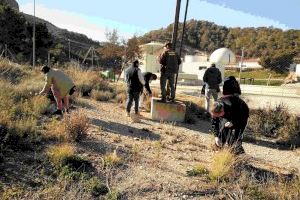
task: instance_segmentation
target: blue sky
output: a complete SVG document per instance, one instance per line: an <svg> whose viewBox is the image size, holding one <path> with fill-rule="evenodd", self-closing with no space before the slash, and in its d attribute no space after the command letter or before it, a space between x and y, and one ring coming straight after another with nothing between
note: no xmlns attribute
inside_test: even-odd
<svg viewBox="0 0 300 200"><path fill-rule="evenodd" d="M83 33L96 40L102 41L105 40L105 32L112 29L117 29L123 38L128 38L135 34L140 35L150 30L162 28L173 22L176 0L109 0L105 1L93 0L36 0L36 8L37 16L45 19L62 28ZM188 19L192 18L214 22L219 25L224 25L230 27L248 27L271 26L285 29L300 29L300 0L205 0L190 0L190 5ZM18 0L21 10L26 13L32 14L33 0ZM184 9L186 0L182 0L182 4L181 21L183 18Z"/></svg>

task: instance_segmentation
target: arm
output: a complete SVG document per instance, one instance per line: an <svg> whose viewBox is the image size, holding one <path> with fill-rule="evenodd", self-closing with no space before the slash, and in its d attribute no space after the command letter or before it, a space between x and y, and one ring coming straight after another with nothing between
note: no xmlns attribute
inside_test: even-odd
<svg viewBox="0 0 300 200"><path fill-rule="evenodd" d="M207 71L205 71L205 73L203 77L203 80L206 84L208 80L207 79Z"/></svg>
<svg viewBox="0 0 300 200"><path fill-rule="evenodd" d="M219 124L220 120L217 116L216 118L212 118L212 128L214 136L217 137L219 136Z"/></svg>
<svg viewBox="0 0 300 200"><path fill-rule="evenodd" d="M166 58L166 52L165 52L160 56L159 61L159 62L162 66L166 66L166 61L167 63Z"/></svg>
<svg viewBox="0 0 300 200"><path fill-rule="evenodd" d="M179 55L177 55L178 63L179 66L182 62L181 59Z"/></svg>
<svg viewBox="0 0 300 200"><path fill-rule="evenodd" d="M220 71L219 70L218 77L218 84L221 84L222 82L222 75Z"/></svg>
<svg viewBox="0 0 300 200"><path fill-rule="evenodd" d="M148 81L145 85L145 86L146 89L151 96L152 92L149 85L149 83Z"/></svg>
<svg viewBox="0 0 300 200"><path fill-rule="evenodd" d="M142 85L146 85L145 84L144 76L142 74L140 68L138 71L138 76L139 80Z"/></svg>
<svg viewBox="0 0 300 200"><path fill-rule="evenodd" d="M48 92L51 86L52 82L51 77L50 79L47 75L46 78L45 82L46 80L46 82L41 92L39 93L40 95Z"/></svg>

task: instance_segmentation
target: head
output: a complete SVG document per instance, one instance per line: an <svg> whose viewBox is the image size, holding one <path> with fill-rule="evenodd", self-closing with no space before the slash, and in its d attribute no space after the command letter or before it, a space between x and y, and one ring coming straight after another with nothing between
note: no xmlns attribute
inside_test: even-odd
<svg viewBox="0 0 300 200"><path fill-rule="evenodd" d="M216 67L215 63L213 63L212 62L211 67Z"/></svg>
<svg viewBox="0 0 300 200"><path fill-rule="evenodd" d="M169 42L167 43L166 43L164 47L169 50L172 49L172 44L173 43Z"/></svg>
<svg viewBox="0 0 300 200"><path fill-rule="evenodd" d="M49 67L46 65L42 67L41 70L42 73L46 74L50 71L50 67Z"/></svg>
<svg viewBox="0 0 300 200"><path fill-rule="evenodd" d="M150 81L151 80L156 80L157 79L157 75L153 74L152 73Z"/></svg>
<svg viewBox="0 0 300 200"><path fill-rule="evenodd" d="M223 95L232 95L236 94L240 95L241 93L241 91L240 86L238 82L234 76L229 76L229 77L225 79L223 87Z"/></svg>
<svg viewBox="0 0 300 200"><path fill-rule="evenodd" d="M139 61L137 60L136 59L133 63L133 67L139 67Z"/></svg>
<svg viewBox="0 0 300 200"><path fill-rule="evenodd" d="M224 116L224 104L222 102L216 101L218 102L215 102L211 110L212 117L220 117Z"/></svg>

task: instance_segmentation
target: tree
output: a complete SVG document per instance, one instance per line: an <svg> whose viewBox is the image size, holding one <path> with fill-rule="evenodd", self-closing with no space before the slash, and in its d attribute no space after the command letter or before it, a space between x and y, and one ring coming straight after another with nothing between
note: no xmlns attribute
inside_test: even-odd
<svg viewBox="0 0 300 200"><path fill-rule="evenodd" d="M21 15L15 10L9 7L5 6L0 6L0 44L3 45L7 45L9 49L16 53L22 52L27 49L28 41L27 35L26 22L25 18Z"/></svg>
<svg viewBox="0 0 300 200"><path fill-rule="evenodd" d="M281 50L280 51L276 51L274 52L270 55L261 57L259 63L265 68L266 68L279 72L283 72L288 70L290 66L291 63L292 65L296 53L295 51Z"/></svg>

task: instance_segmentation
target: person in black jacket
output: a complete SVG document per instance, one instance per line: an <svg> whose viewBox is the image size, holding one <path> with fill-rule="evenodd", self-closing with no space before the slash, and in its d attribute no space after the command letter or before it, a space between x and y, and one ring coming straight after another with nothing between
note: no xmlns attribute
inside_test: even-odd
<svg viewBox="0 0 300 200"><path fill-rule="evenodd" d="M223 89L223 96L215 103L213 108L211 112L212 118L212 126L215 137L215 143L217 147L221 147L228 146L233 148L234 153L239 154L244 152L242 145L243 134L246 127L249 115L249 109L247 104L239 97L240 93L239 85L235 78L230 77L224 82Z"/></svg>
<svg viewBox="0 0 300 200"><path fill-rule="evenodd" d="M126 109L127 113L127 116L130 116L130 111L132 106L133 100L135 103L135 114L139 114L139 109L138 111L139 105L139 98L141 93L143 89L143 85L145 85L145 81L140 69L139 68L139 63L137 60L133 62L132 66L127 69L125 73L125 80L127 84L127 99L128 97Z"/></svg>
<svg viewBox="0 0 300 200"><path fill-rule="evenodd" d="M157 75L154 74L150 72L144 72L143 75L145 82L145 86L146 92L144 89L141 94L140 99L139 107L141 108L143 107L143 103L144 97L148 95L150 97L152 97L152 92L150 87L150 83L152 80L156 80L157 79Z"/></svg>
<svg viewBox="0 0 300 200"><path fill-rule="evenodd" d="M204 77L203 75L203 80L205 84L205 99L206 97L205 106L206 112L209 113L210 108L210 102L211 96L213 97L214 101L217 101L218 97L218 93L220 92L219 85L220 84L222 83L222 76L220 70L215 66L217 65L213 64L205 71Z"/></svg>
<svg viewBox="0 0 300 200"><path fill-rule="evenodd" d="M171 94L170 101L174 102L175 98L175 84L174 82L175 78L175 74L178 72L179 66L181 63L181 59L178 54L174 51L172 49L172 43L167 43L165 46L165 50L161 55L159 59L159 63L161 64L161 71L160 84L161 88L162 102L166 102L167 96L166 86L167 82L167 80L170 86Z"/></svg>

